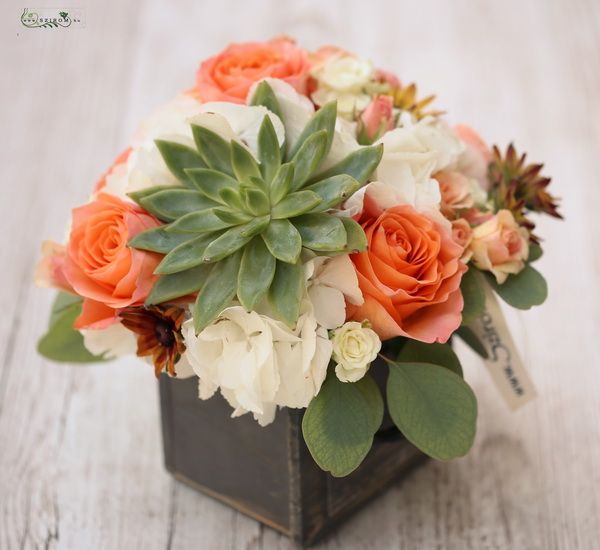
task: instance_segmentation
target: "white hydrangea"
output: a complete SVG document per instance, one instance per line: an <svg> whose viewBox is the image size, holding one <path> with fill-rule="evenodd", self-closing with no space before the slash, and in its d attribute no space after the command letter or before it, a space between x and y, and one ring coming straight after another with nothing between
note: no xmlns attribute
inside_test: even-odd
<svg viewBox="0 0 600 550"><path fill-rule="evenodd" d="M250 411L261 425L266 425L273 421L277 406L301 408L306 406L318 392L325 378L332 351L332 345L324 328L318 326L309 302L305 302L299 319L293 329L278 321L256 312L247 312L242 306L233 306L224 310L216 321L196 335L192 319L183 324L183 334L187 350L186 355L199 380L199 395L201 399L209 399L218 389L234 409L232 416L238 416Z"/></svg>

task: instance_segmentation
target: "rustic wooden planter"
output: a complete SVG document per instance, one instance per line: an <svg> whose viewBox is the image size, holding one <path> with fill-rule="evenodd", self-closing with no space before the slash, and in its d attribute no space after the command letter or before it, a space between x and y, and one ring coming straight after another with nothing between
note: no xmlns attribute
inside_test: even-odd
<svg viewBox="0 0 600 550"><path fill-rule="evenodd" d="M345 518L425 459L424 455L404 439L386 415L380 431L376 434L373 447L361 466L346 478L336 478L320 470L311 457L302 437L301 426L303 410L289 409L279 410L273 423L262 429L250 414L234 419L230 418L232 409L219 394L205 402L198 399L196 378L178 380L162 376L160 382L163 439L166 468L179 480L223 502L294 539L304 545L311 545L336 526ZM386 367L374 364L371 370L381 388L385 387Z"/></svg>

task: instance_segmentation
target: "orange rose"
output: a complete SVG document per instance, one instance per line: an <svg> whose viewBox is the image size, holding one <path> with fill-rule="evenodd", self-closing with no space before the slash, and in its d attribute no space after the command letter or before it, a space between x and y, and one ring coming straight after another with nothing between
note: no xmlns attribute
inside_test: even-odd
<svg viewBox="0 0 600 550"><path fill-rule="evenodd" d="M364 208L359 220L365 231L368 242L368 252L351 255L358 274L359 284L364 296L364 304L355 308L351 313L352 319L360 321L368 319L382 340L398 336L405 336L425 342L446 342L450 336L460 325L463 300L459 287L462 275L468 267L460 260L463 249L444 228L409 205L396 206L383 211L367 195Z"/></svg>
<svg viewBox="0 0 600 550"><path fill-rule="evenodd" d="M300 93L306 93L306 83L310 66L305 50L298 48L291 39L281 38L263 43L248 43L232 44L219 54L203 62L197 73L196 88L192 91L202 101L224 101L236 103L245 103L247 95L253 83L269 77L283 80L295 88Z"/></svg>
<svg viewBox="0 0 600 550"><path fill-rule="evenodd" d="M160 255L129 248L126 243L141 231L161 225L159 221L133 203L125 202L111 195L100 193L96 200L73 210L72 226L64 266L65 277L76 293L84 297L83 311L75 324L75 328L93 327L100 328L114 321L116 309L143 303L156 279L153 273L160 260Z"/></svg>

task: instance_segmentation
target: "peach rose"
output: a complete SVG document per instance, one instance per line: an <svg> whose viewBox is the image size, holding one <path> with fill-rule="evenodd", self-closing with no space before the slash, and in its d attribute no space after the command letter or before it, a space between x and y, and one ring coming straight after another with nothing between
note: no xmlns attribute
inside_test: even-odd
<svg viewBox="0 0 600 550"><path fill-rule="evenodd" d="M64 263L65 277L76 293L85 298L82 313L75 323L75 328L103 328L115 320L116 309L143 303L156 279L153 273L160 260L160 255L129 248L126 243L141 231L161 225L159 221L136 205L101 192L94 201L73 210L72 226Z"/></svg>
<svg viewBox="0 0 600 550"><path fill-rule="evenodd" d="M492 159L492 152L490 148L475 130L465 125L455 125L454 130L459 139L465 144L466 148L459 160L459 171L469 177L475 178L483 188L487 190L489 186L487 179L487 172L488 166Z"/></svg>
<svg viewBox="0 0 600 550"><path fill-rule="evenodd" d="M509 274L515 274L521 271L529 254L529 247L528 242L529 236L527 230L517 224L512 213L508 210L501 210L488 220L473 229L473 237L470 247L473 254L472 261L477 268L492 272L500 285L505 281Z"/></svg>
<svg viewBox="0 0 600 550"><path fill-rule="evenodd" d="M55 288L67 292L74 293L73 289L65 277L64 268L66 256L66 246L52 241L44 241L42 244L42 257L37 266L34 276L34 282L38 287L49 288Z"/></svg>
<svg viewBox="0 0 600 550"><path fill-rule="evenodd" d="M204 102L213 101L223 101L235 103L245 103L249 91L253 83L268 77L284 80L302 94L306 93L306 84L310 67L306 51L298 48L292 40L285 38L279 38L263 43L255 42L232 44L219 54L203 62L197 73L196 86L192 93Z"/></svg>
<svg viewBox="0 0 600 550"><path fill-rule="evenodd" d="M391 96L382 95L374 98L364 111L361 114L359 118L359 132L362 136L364 143L373 143L387 131L392 129L395 125L393 109L393 101Z"/></svg>
<svg viewBox="0 0 600 550"><path fill-rule="evenodd" d="M96 183L94 189L94 193L97 193L103 190L107 185L107 179L115 173L115 171L125 166L130 155L132 151L132 147L128 147L128 148L121 152L114 161L110 167L101 177Z"/></svg>
<svg viewBox="0 0 600 550"><path fill-rule="evenodd" d="M469 247L473 237L473 231L468 221L462 218L451 221L452 227L452 239L463 248L463 254L461 260L466 263L470 260L472 253Z"/></svg>
<svg viewBox="0 0 600 550"><path fill-rule="evenodd" d="M433 177L438 181L441 195L441 212L449 219L454 219L458 211L472 207L474 203L471 191L471 186L468 178L459 172L451 171L441 171L436 173Z"/></svg>
<svg viewBox="0 0 600 550"><path fill-rule="evenodd" d="M460 260L463 249L444 228L409 205L396 206L383 210L367 195L364 209L358 220L364 228L368 242L368 251L350 256L358 273L359 285L365 300L363 305L354 308L349 317L358 321L368 319L382 340L398 336L403 336L429 343L447 341L450 336L460 325L462 317L463 298L459 287L462 275L468 267Z"/></svg>

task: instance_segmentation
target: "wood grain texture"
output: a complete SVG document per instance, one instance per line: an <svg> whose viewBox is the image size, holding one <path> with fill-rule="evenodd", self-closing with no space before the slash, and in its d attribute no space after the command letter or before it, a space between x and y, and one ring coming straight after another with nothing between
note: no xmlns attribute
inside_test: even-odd
<svg viewBox="0 0 600 550"><path fill-rule="evenodd" d="M539 228L548 248L538 265L549 281L551 295L544 307L524 313L506 310L517 340L540 394L536 401L515 414L507 412L478 359L461 347L467 377L479 396L480 415L476 445L468 457L446 464L432 462L364 509L319 548L586 549L597 547L600 536L600 387L598 341L600 330L600 233L598 169L600 128L600 4L594 0L477 1L469 0L411 2L407 0L359 2L337 0L176 2L107 0L85 3L86 28L66 30L28 30L18 24L23 5L12 1L2 10L0 107L2 116L1 176L0 395L0 548L120 549L124 548L291 549L286 538L172 480L162 466L156 383L149 369L132 358L108 365L80 368L47 363L36 355L34 343L45 327L51 293L32 288L31 280L41 238L61 239L70 208L86 199L93 182L124 146L142 116L192 82L197 62L232 40L259 39L282 33L296 36L307 48L330 42L361 53L438 96L437 106L448 110L451 121L470 123L491 141L504 144L512 140L535 160L544 160L557 194L562 195L566 223L540 219Z"/></svg>

